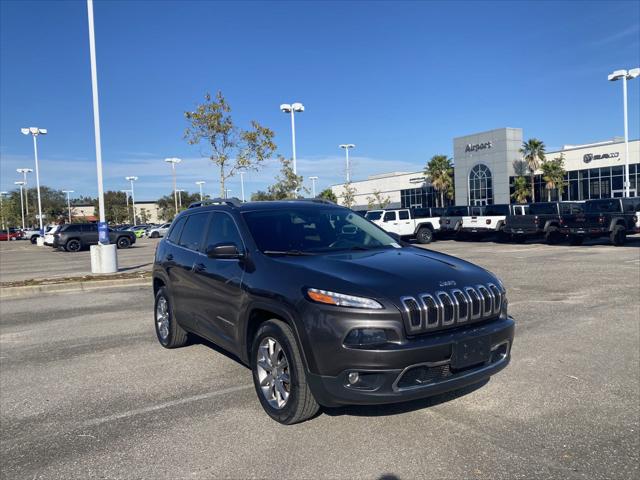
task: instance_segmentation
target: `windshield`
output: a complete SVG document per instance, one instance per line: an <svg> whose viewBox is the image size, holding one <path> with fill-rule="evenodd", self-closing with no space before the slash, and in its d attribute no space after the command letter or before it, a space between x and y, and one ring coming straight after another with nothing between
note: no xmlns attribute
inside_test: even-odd
<svg viewBox="0 0 640 480"><path fill-rule="evenodd" d="M383 211L381 210L377 210L379 211L370 211L366 212L365 217L367 219L371 221L375 221L378 220L382 217Z"/></svg>
<svg viewBox="0 0 640 480"><path fill-rule="evenodd" d="M242 214L259 249L267 253L316 253L346 250L367 250L377 248L400 248L395 239L362 217L349 210L334 208L302 208L253 211Z"/></svg>

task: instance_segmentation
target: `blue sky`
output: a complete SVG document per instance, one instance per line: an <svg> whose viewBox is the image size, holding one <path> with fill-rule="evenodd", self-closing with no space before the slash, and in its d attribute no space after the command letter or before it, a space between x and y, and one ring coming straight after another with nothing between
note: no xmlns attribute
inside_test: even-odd
<svg viewBox="0 0 640 480"><path fill-rule="evenodd" d="M96 1L95 12L105 184L106 189L126 189L125 175L137 175L136 198L152 199L171 191L170 168L161 160L169 155L183 157L177 176L180 188L195 190L195 180L206 180L206 192L218 192L216 169L200 156L201 148L189 146L181 137L186 126L182 112L195 106L207 91L222 90L231 104L235 120L245 127L252 118L275 130L280 154L291 156L290 119L277 109L281 103L302 101L307 110L296 118L299 174L320 176L319 187L339 182L344 176L343 153L336 145L355 142L353 175L356 180L378 172L419 170L434 153L452 154L452 137L506 126L523 128L525 137L540 137L551 148L608 139L623 134L621 85L607 82L606 75L617 68L631 68L640 65L640 3L636 1L504 2L326 2ZM17 167L33 167L32 143L18 132L23 125L48 128L49 134L40 141L41 183L57 188L73 189L79 194L96 195L96 183L86 5L84 1L5 1L0 1L0 190L12 189ZM639 138L640 79L629 83L630 138ZM274 161L262 171L246 175L248 192L267 187L278 169ZM233 195L239 195L239 177L228 182Z"/></svg>

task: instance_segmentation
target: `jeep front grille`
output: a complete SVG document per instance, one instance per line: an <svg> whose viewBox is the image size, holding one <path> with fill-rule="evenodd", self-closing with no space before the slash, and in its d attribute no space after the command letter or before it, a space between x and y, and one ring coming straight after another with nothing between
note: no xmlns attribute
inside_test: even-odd
<svg viewBox="0 0 640 480"><path fill-rule="evenodd" d="M449 291L439 291L434 294L424 294L402 297L401 301L404 308L403 315L408 334L419 334L435 329L449 328L466 322L484 320L499 315L504 297L504 292L494 284L486 284L466 287Z"/></svg>

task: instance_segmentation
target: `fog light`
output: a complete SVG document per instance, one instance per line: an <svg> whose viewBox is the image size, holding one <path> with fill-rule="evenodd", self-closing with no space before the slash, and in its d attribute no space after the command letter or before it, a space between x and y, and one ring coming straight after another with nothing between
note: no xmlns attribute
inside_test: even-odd
<svg viewBox="0 0 640 480"><path fill-rule="evenodd" d="M387 343L388 339L387 335L384 329L364 328L351 330L345 339L344 343L348 346L359 347L379 345Z"/></svg>
<svg viewBox="0 0 640 480"><path fill-rule="evenodd" d="M352 385L356 384L359 380L359 373L357 372L350 372L348 375L348 380L350 385Z"/></svg>

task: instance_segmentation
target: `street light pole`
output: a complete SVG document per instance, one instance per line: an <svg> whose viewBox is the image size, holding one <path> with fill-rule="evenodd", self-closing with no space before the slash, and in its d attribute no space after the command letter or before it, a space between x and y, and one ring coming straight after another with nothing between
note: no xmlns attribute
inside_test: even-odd
<svg viewBox="0 0 640 480"><path fill-rule="evenodd" d="M623 88L623 99L624 121L625 156L625 197L630 197L629 157L628 132L627 94L627 80L631 80L640 76L640 68L635 68L630 70L617 70L608 76L608 81L613 81L622 80Z"/></svg>
<svg viewBox="0 0 640 480"><path fill-rule="evenodd" d="M225 189L225 199L228 199L229 197L229 195L232 190L230 189Z"/></svg>
<svg viewBox="0 0 640 480"><path fill-rule="evenodd" d="M349 157L349 150L356 147L355 146L354 144L340 144L339 147L340 148L344 149L346 154L346 181L348 184L351 180L350 168Z"/></svg>
<svg viewBox="0 0 640 480"><path fill-rule="evenodd" d="M178 199L176 179L176 172L175 168L176 164L181 162L180 158L173 157L171 158L166 158L164 162L170 163L172 167L173 185L174 194L175 214L176 216L178 213Z"/></svg>
<svg viewBox="0 0 640 480"><path fill-rule="evenodd" d="M135 201L134 186L134 181L135 181L139 180L137 176L128 176L124 178L130 182L131 190L132 207L133 215L133 226L137 226L136 219Z"/></svg>
<svg viewBox="0 0 640 480"><path fill-rule="evenodd" d="M200 199L201 203L204 199L203 192L203 185L207 182L203 181L196 181L195 184L199 186Z"/></svg>
<svg viewBox="0 0 640 480"><path fill-rule="evenodd" d="M38 214L40 231L40 235L38 245L42 246L44 245L43 241L44 233L42 213L39 174L38 154L37 145L37 137L40 135L46 135L48 130L36 127L30 127L28 128L22 128L21 131L24 135L32 135L33 139L35 164L36 182L37 189L38 209Z"/></svg>
<svg viewBox="0 0 640 480"><path fill-rule="evenodd" d="M24 211L23 194L24 181L17 181L13 183L19 186L20 190L20 201L21 207L22 227L23 232L25 229L25 215Z"/></svg>
<svg viewBox="0 0 640 480"><path fill-rule="evenodd" d="M302 103L297 102L292 104L281 104L280 107L281 111L285 113L289 113L291 117L292 143L292 153L293 167L293 171L297 176L297 165L296 150L295 129L295 125L294 112L303 112L305 108Z"/></svg>
<svg viewBox="0 0 640 480"><path fill-rule="evenodd" d="M178 194L178 207L181 211L182 207L182 195L181 195L184 190L180 189L177 189L176 191Z"/></svg>
<svg viewBox="0 0 640 480"><path fill-rule="evenodd" d="M5 195L8 195L8 192L4 191L0 191L0 207L1 219L2 229L6 228L5 227L4 209L2 207L2 202ZM5 240L10 241L9 227L7 221L6 227L7 239Z"/></svg>
<svg viewBox="0 0 640 480"><path fill-rule="evenodd" d="M316 179L317 181L319 177L317 176L310 176L309 178L312 182L312 198L316 198Z"/></svg>
<svg viewBox="0 0 640 480"><path fill-rule="evenodd" d="M25 191L25 214L28 218L29 213L28 194L27 178L27 174L33 172L33 169L27 168L18 168L16 171L19 173L23 174L23 178Z"/></svg>
<svg viewBox="0 0 640 480"><path fill-rule="evenodd" d="M241 199L243 203L245 202L245 198L244 179L244 174L247 172L243 171L240 171L239 174L240 174L241 186Z"/></svg>
<svg viewBox="0 0 640 480"><path fill-rule="evenodd" d="M70 193L74 193L74 191L72 190L61 190L64 191L62 192L67 194L67 198L68 214L68 220L70 224L72 221L71 211L70 200Z"/></svg>

